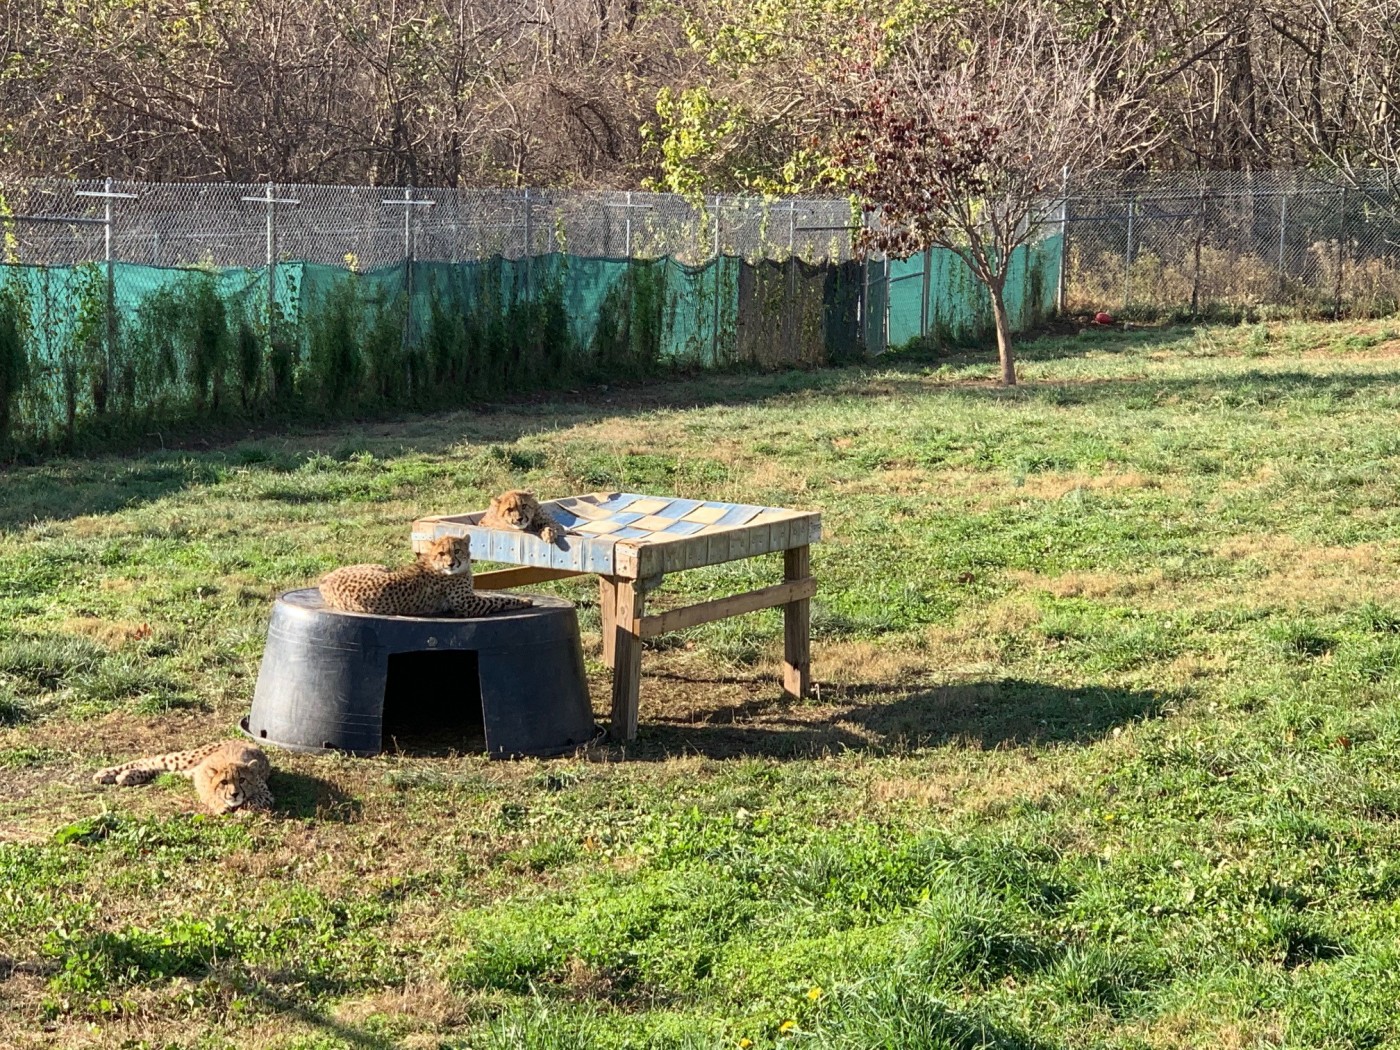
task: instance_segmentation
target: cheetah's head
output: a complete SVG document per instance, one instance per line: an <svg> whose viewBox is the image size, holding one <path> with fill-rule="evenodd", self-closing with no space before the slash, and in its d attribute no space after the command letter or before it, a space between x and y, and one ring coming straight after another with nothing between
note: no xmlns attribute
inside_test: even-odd
<svg viewBox="0 0 1400 1050"><path fill-rule="evenodd" d="M211 763L207 762L196 769L195 775L200 797L204 800L210 811L216 814L232 813L246 806L250 801L249 780L254 774L246 765L230 762Z"/></svg>
<svg viewBox="0 0 1400 1050"><path fill-rule="evenodd" d="M491 505L492 511L512 527L524 529L533 521L539 508L538 500L530 490L511 490L493 498Z"/></svg>
<svg viewBox="0 0 1400 1050"><path fill-rule="evenodd" d="M471 575L470 543L468 537L439 537L430 544L420 557L432 571L446 575Z"/></svg>

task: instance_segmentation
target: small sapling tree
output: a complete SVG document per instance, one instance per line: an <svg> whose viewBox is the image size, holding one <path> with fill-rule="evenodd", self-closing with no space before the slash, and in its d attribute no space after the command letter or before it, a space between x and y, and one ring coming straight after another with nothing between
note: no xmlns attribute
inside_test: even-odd
<svg viewBox="0 0 1400 1050"><path fill-rule="evenodd" d="M1054 6L1041 0L1012 0L992 8L965 10L955 22L931 22L895 33L883 28L869 30L862 47L852 50L832 106L832 153L837 163L832 181L851 191L874 220L859 233L860 248L903 257L934 246L956 253L990 295L1004 385L1017 382L1005 288L1015 250L1040 237L1046 221L1057 214L1066 170L1080 175L1119 163L1143 141L1148 118L1121 82L1131 64L1124 53L1075 36L1061 22Z"/></svg>

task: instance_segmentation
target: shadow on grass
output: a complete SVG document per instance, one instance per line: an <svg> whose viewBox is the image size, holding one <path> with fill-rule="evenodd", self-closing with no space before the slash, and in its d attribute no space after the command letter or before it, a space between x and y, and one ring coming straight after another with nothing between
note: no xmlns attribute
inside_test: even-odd
<svg viewBox="0 0 1400 1050"><path fill-rule="evenodd" d="M1183 341L1198 325L1153 326L1128 330L1066 322L1051 324L1042 330L1014 341L1017 362L1042 361L1079 358L1089 354L1122 353L1154 349ZM967 366L985 363L990 366L996 362L996 347L994 337L989 337L985 342L976 344L938 345L915 340L903 348L891 350L877 360L882 367L921 366L951 364Z"/></svg>
<svg viewBox="0 0 1400 1050"><path fill-rule="evenodd" d="M1222 407L1255 407L1297 397L1324 394L1336 400L1400 384L1400 371L1324 376L1299 368L1280 373L1251 369L1234 375L1191 378L1143 376L1032 381L1010 391L991 382L996 353L990 348L896 351L860 364L801 371L704 375L619 386L558 391L440 413L388 416L376 421L317 426L291 425L255 430L229 427L223 447L211 447L209 432L201 432L190 451L138 452L124 459L59 458L39 466L0 468L0 532L21 528L33 522L108 513L154 501L194 485L216 483L228 468L295 470L305 457L326 452L340 460L365 450L380 456L453 454L465 443L513 442L535 434L663 410L752 405L796 395L830 391L844 397L941 394L976 401L1013 399L1070 406L1120 403L1132 407L1150 407L1155 401L1191 401ZM1021 361L1044 361L1149 349L1183 340L1183 328L1155 328L1130 332L1090 331L1080 335L1053 335L1019 344ZM986 365L986 378L961 377L931 385L926 374L931 364ZM265 498L289 504L316 502L321 497L286 486L269 490ZM589 479L594 489L629 487L627 477L607 475ZM879 381L861 385L878 373Z"/></svg>
<svg viewBox="0 0 1400 1050"><path fill-rule="evenodd" d="M393 1050L403 1045L399 1039L363 1028L329 1016L324 1010L295 1000L280 993L264 982L258 982L252 989L255 998L268 1010L311 1028L318 1029L326 1036L360 1050Z"/></svg>
<svg viewBox="0 0 1400 1050"><path fill-rule="evenodd" d="M1016 678L927 688L881 685L857 685L824 692L820 703L797 703L760 699L699 713L688 722L642 720L640 739L626 746L627 758L657 761L683 752L718 758L753 756L797 758L829 751L851 750L880 752L958 744L985 749L1038 745L1090 743L1131 722L1160 716L1168 704L1181 698L1171 693L1099 687L1069 688Z"/></svg>
<svg viewBox="0 0 1400 1050"><path fill-rule="evenodd" d="M171 461L133 459L126 461L101 461L62 460L42 467L0 470L0 532L20 529L37 521L66 520L82 516L112 513L131 506L152 502L198 482L201 475L212 473L189 460Z"/></svg>
<svg viewBox="0 0 1400 1050"><path fill-rule="evenodd" d="M269 779L269 787L274 799L274 809L278 816L348 823L357 818L362 810L361 803L329 781L301 773L274 769Z"/></svg>

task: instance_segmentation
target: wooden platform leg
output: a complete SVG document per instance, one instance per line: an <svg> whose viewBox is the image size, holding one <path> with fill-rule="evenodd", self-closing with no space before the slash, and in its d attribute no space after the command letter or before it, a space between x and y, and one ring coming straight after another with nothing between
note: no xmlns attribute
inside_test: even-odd
<svg viewBox="0 0 1400 1050"><path fill-rule="evenodd" d="M602 662L609 667L613 667L615 663L615 633L617 594L617 582L614 577L598 576L602 637Z"/></svg>
<svg viewBox="0 0 1400 1050"><path fill-rule="evenodd" d="M787 603L784 607L784 662L783 685L786 693L797 699L805 697L810 687L810 598ZM785 580L790 581L805 579L810 575L810 547L805 545L785 550L784 555Z"/></svg>
<svg viewBox="0 0 1400 1050"><path fill-rule="evenodd" d="M644 589L641 581L618 578L616 582L616 601L614 627L613 693L610 734L613 739L622 741L634 739L637 733L638 721L642 640L636 632L636 624L644 610Z"/></svg>

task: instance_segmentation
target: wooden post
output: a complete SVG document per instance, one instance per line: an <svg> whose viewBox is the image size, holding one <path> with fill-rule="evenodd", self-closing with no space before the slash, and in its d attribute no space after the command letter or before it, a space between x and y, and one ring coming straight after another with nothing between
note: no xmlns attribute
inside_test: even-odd
<svg viewBox="0 0 1400 1050"><path fill-rule="evenodd" d="M784 691L796 699L803 699L810 688L810 599L803 598L784 605ZM784 550L784 574L787 581L804 580L810 575L810 547L805 545Z"/></svg>
<svg viewBox="0 0 1400 1050"><path fill-rule="evenodd" d="M615 632L617 596L617 583L615 578L601 575L598 577L599 589L599 603L602 627L602 659L605 665L613 668L615 657Z"/></svg>
<svg viewBox="0 0 1400 1050"><path fill-rule="evenodd" d="M635 739L638 723L642 642L637 630L637 622L644 610L644 581L619 578L616 582L616 604L614 617L613 688L610 734L614 740L624 741Z"/></svg>

